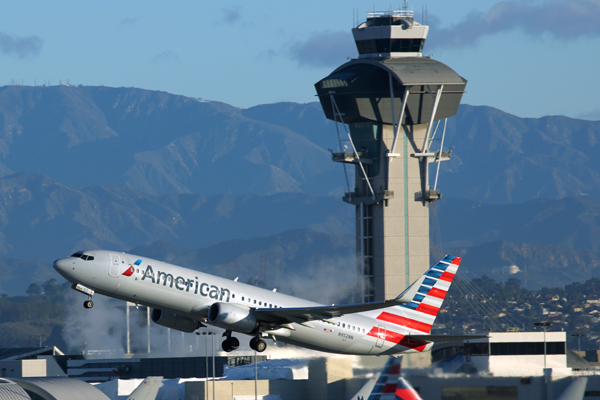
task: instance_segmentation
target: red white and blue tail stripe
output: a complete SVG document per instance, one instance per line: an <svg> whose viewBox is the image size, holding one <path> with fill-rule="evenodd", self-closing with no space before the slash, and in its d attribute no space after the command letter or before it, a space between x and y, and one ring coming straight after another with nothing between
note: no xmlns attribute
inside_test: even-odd
<svg viewBox="0 0 600 400"><path fill-rule="evenodd" d="M405 304L400 305L387 308L376 318L408 329L416 334L429 334L457 271L461 260L459 257L447 255L430 269L418 280L413 285L419 285L411 301ZM413 286L406 290L413 290Z"/></svg>
<svg viewBox="0 0 600 400"><path fill-rule="evenodd" d="M379 374L375 376L376 382L372 387L367 383L351 400L422 400L419 395L409 383L400 376L400 370L402 358L390 357L383 369Z"/></svg>

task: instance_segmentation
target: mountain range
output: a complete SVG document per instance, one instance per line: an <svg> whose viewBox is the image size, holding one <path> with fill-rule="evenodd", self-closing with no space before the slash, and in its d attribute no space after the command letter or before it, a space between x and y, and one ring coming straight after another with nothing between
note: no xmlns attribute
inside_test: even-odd
<svg viewBox="0 0 600 400"><path fill-rule="evenodd" d="M226 276L237 269L241 279L278 287L303 279L328 282L323 275L354 278L354 209L339 199L346 188L343 167L331 161L329 150L338 147L335 123L325 119L319 104L278 103L243 109L166 93L132 88L85 87L64 85L48 87L0 86L0 267L4 273L0 293L21 294L32 281L41 282L55 276L49 265L53 259L83 248L104 248L132 252L179 263ZM432 232L441 232L434 245L465 257L465 271L476 276L485 274L502 279L509 264L516 264L528 286L560 285L584 280L597 273L600 198L600 162L595 155L600 129L600 121L587 121L555 116L533 119L520 118L489 107L461 105L457 116L449 119L446 144L453 149L451 160L442 164L440 187L443 198L432 206ZM345 288L338 295L347 299L350 294ZM283 274L294 279L279 280Z"/></svg>

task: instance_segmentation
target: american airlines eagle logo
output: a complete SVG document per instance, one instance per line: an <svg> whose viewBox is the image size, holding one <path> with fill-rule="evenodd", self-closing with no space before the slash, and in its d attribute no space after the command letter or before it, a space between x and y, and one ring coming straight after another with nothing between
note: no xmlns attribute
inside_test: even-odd
<svg viewBox="0 0 600 400"><path fill-rule="evenodd" d="M142 260L141 259L137 259L135 263L128 268L122 275L130 277L135 271L135 269L134 265L137 266L139 266L142 262Z"/></svg>

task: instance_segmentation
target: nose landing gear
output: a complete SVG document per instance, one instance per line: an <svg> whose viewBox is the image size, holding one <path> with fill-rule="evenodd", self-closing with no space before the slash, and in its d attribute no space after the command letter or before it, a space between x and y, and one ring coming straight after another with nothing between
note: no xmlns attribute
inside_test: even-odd
<svg viewBox="0 0 600 400"><path fill-rule="evenodd" d="M92 308L94 304L92 300L94 292L94 290L88 288L80 284L73 284L72 287L75 290L88 295L88 300L84 301L83 305L85 309L90 309Z"/></svg>

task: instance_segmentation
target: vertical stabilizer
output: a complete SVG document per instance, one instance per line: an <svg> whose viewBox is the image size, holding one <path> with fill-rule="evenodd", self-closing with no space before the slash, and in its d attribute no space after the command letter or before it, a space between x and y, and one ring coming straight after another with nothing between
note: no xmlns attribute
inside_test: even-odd
<svg viewBox="0 0 600 400"><path fill-rule="evenodd" d="M588 377L576 377L571 383L560 395L557 400L583 400L587 383Z"/></svg>
<svg viewBox="0 0 600 400"><path fill-rule="evenodd" d="M402 357L390 357L384 367L382 371L374 375L361 389L358 393L351 398L351 400L422 400L414 388L405 380L400 376L400 372Z"/></svg>
<svg viewBox="0 0 600 400"><path fill-rule="evenodd" d="M126 400L154 400L156 397L159 389L160 389L163 377L156 377L150 376L145 379L127 398Z"/></svg>
<svg viewBox="0 0 600 400"><path fill-rule="evenodd" d="M424 274L397 298L408 301L408 303L387 308L377 317L377 319L398 325L421 334L429 334L461 262L461 258L447 255Z"/></svg>

